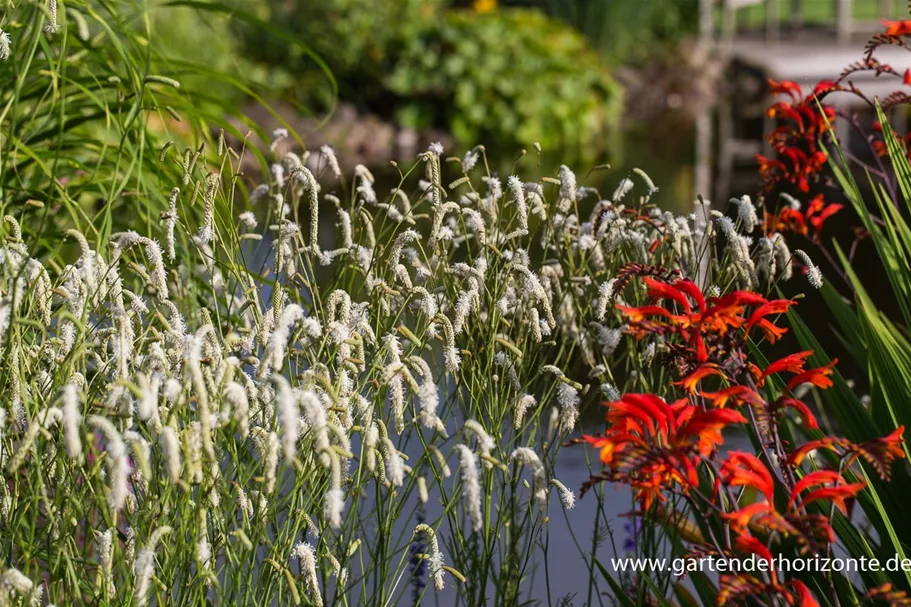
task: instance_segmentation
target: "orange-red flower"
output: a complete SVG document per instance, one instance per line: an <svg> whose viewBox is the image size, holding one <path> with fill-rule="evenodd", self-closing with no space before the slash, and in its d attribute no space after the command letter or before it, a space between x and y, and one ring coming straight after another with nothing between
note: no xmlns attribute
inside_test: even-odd
<svg viewBox="0 0 911 607"><path fill-rule="evenodd" d="M793 303L788 300L776 300L770 302L760 295L749 291L738 291L719 297L706 298L696 284L687 279L660 279L645 277L649 296L654 303L636 307L618 305L617 309L628 319L629 333L638 339L649 334L660 334L667 338L678 336L683 343L676 346L676 354L688 353L685 361L689 374L715 359L732 360L727 349L732 339L736 343L745 343L746 333L733 334L746 325L748 329L759 328L771 342L777 340L787 329L777 327L765 317L785 310ZM689 381L694 382L710 374L719 374L705 368ZM747 316L749 307L756 307L754 311Z"/></svg>
<svg viewBox="0 0 911 607"><path fill-rule="evenodd" d="M854 497L858 492L864 488L865 484L861 482L857 483L841 484L844 480L839 472L831 470L819 470L808 474L795 484L788 503L788 509L793 508L799 496L801 505L804 509L809 504L822 499L830 500L845 514L847 514L846 499ZM803 496L799 495L804 491L812 487L817 487L821 485L833 485L815 489Z"/></svg>
<svg viewBox="0 0 911 607"><path fill-rule="evenodd" d="M682 380L672 383L675 385L681 385L691 394L697 393L697 387L700 381L706 377L715 376L726 377L723 371L716 365L712 364L704 364Z"/></svg>
<svg viewBox="0 0 911 607"><path fill-rule="evenodd" d="M784 372L797 373L802 373L807 358L813 354L813 351L805 351L788 355L770 364L761 374L757 383L762 386L766 378L773 374Z"/></svg>
<svg viewBox="0 0 911 607"><path fill-rule="evenodd" d="M772 95L785 95L788 100L775 102L767 111L768 117L779 121L779 125L765 136L778 157L773 159L760 155L756 156L762 180L767 191L772 191L778 184L786 183L796 186L800 192L809 192L811 181L815 181L826 165L827 157L826 151L820 146L819 141L828 131L828 126L835 118L834 109L820 105L824 96L833 91L843 89L839 83L831 81L820 82L811 93L804 97L800 86L791 81L776 82L769 79L769 88Z"/></svg>
<svg viewBox="0 0 911 607"><path fill-rule="evenodd" d="M769 502L774 500L774 482L771 474L763 463L754 455L742 452L731 452L722 467L721 472L724 482L731 486L747 486L752 487L764 495Z"/></svg>
<svg viewBox="0 0 911 607"><path fill-rule="evenodd" d="M796 410L801 417L805 425L808 429L813 430L818 428L818 423L815 416L804 402L796 398L790 397L783 397L775 402L775 410L779 410L785 408L792 408Z"/></svg>
<svg viewBox="0 0 911 607"><path fill-rule="evenodd" d="M850 465L857 457L861 457L872 466L884 481L890 478L892 461L905 457L903 433L905 426L899 426L896 430L884 437L877 438L861 444L856 444L846 438L838 437L829 437L807 442L791 454L790 459L794 465L800 465L808 453L818 449L826 449L837 453L842 457L846 456L845 465Z"/></svg>
<svg viewBox="0 0 911 607"><path fill-rule="evenodd" d="M823 195L818 193L807 203L805 212L787 205L781 208L774 214L766 213L766 233L771 234L777 232L791 232L811 238L815 242L820 242L824 222L842 209L843 205L835 203L827 204Z"/></svg>
<svg viewBox="0 0 911 607"><path fill-rule="evenodd" d="M721 431L730 424L747 422L738 411L723 409L706 411L689 404L685 399L669 404L659 397L649 394L626 394L621 399L607 404L609 427L602 436L583 436L584 440L599 450L602 463L610 472L609 478L630 484L647 511L655 499L665 500L664 491L677 484L684 492L691 486L698 484L696 468L701 458L710 455L718 444L723 442Z"/></svg>
<svg viewBox="0 0 911 607"><path fill-rule="evenodd" d="M789 392L799 385L806 383L810 383L819 388L826 388L831 387L833 383L829 376L832 374L834 365L837 363L837 359L833 359L830 363L818 368L800 372L791 379L786 386Z"/></svg>
<svg viewBox="0 0 911 607"><path fill-rule="evenodd" d="M747 404L758 406L764 402L760 395L754 390L746 386L739 385L735 385L723 389L717 392L700 392L700 396L711 401L713 406L720 408L726 407L729 401L733 401L734 405Z"/></svg>
<svg viewBox="0 0 911 607"><path fill-rule="evenodd" d="M897 37L911 34L911 20L904 20L900 21L882 21L882 25L886 27L885 35Z"/></svg>

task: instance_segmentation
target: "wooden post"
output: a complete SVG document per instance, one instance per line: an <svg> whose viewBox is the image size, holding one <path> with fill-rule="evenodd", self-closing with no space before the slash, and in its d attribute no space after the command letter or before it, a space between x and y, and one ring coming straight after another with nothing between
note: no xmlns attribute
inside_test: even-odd
<svg viewBox="0 0 911 607"><path fill-rule="evenodd" d="M705 104L701 104L696 119L695 163L694 172L694 195L711 196L710 190L712 183L712 147L713 137L712 108ZM700 10L700 53L704 60L708 60L712 46L712 0L700 0L699 4Z"/></svg>
<svg viewBox="0 0 911 607"><path fill-rule="evenodd" d="M803 0L791 0L791 19L790 19L792 30L797 31L803 24Z"/></svg>
<svg viewBox="0 0 911 607"><path fill-rule="evenodd" d="M735 162L734 153L734 109L731 100L732 93L726 90L718 102L718 151L716 163L715 191L713 194L717 199L724 200L731 194L731 185Z"/></svg>
<svg viewBox="0 0 911 607"><path fill-rule="evenodd" d="M894 4L893 0L880 0L880 9L881 17L885 19L889 19L893 16Z"/></svg>
<svg viewBox="0 0 911 607"><path fill-rule="evenodd" d="M850 41L852 30L852 0L836 0L836 16L837 22L836 27L837 39L839 43L846 43Z"/></svg>
<svg viewBox="0 0 911 607"><path fill-rule="evenodd" d="M714 35L713 2L712 0L699 0L699 43L706 48L710 48L713 42Z"/></svg>
<svg viewBox="0 0 911 607"><path fill-rule="evenodd" d="M780 21L779 0L765 0L766 22L766 37L767 41L775 42L779 40L780 36Z"/></svg>
<svg viewBox="0 0 911 607"><path fill-rule="evenodd" d="M734 37L736 33L736 15L735 8L731 0L723 0L721 29L720 36L720 46L725 60L727 62L732 50Z"/></svg>
<svg viewBox="0 0 911 607"><path fill-rule="evenodd" d="M710 235L713 225L711 221L711 204L708 200L698 199L694 203L694 238L697 248L696 255L698 259L695 280L696 284L703 290L708 289L710 263L709 252L711 246Z"/></svg>

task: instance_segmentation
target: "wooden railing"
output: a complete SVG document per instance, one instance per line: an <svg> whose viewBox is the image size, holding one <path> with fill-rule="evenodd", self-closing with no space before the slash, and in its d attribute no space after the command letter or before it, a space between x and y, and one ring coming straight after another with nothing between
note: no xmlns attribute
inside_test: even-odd
<svg viewBox="0 0 911 607"><path fill-rule="evenodd" d="M763 5L765 12L764 34L767 41L774 42L781 38L782 24L786 22L791 31L799 31L804 25L805 10L808 2L820 3L827 2L833 6L834 22L830 24L838 42L848 42L855 32L867 30L872 24L853 18L854 0L790 0L785 4L787 13L782 15L782 3L778 0L716 0L716 4L722 4L720 41L724 42L731 40L737 32L737 14L741 9L752 6ZM897 18L896 0L879 0L879 19Z"/></svg>

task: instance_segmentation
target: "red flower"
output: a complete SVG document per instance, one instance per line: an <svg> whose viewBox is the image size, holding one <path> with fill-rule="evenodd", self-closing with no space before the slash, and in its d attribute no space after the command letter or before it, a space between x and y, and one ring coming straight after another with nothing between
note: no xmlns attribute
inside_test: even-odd
<svg viewBox="0 0 911 607"><path fill-rule="evenodd" d="M833 486L815 489L801 498L801 506L805 507L811 503L823 499L831 500L843 513L847 514L845 500L854 496L865 487L864 483L839 484L844 480L839 472L828 470L819 470L808 474L795 484L788 503L789 510L795 505L797 499L804 490L815 486L832 484Z"/></svg>
<svg viewBox="0 0 911 607"><path fill-rule="evenodd" d="M904 20L902 21L884 21L880 22L886 27L885 35L894 37L905 36L911 34L911 20Z"/></svg>
<svg viewBox="0 0 911 607"><path fill-rule="evenodd" d="M790 459L793 464L800 465L807 454L818 449L825 449L833 451L843 457L849 455L844 464L850 465L857 457L861 457L872 466L884 481L890 478L892 461L905 457L903 434L905 426L899 426L896 430L884 437L877 438L861 444L856 444L845 438L837 437L827 437L806 443L792 453Z"/></svg>
<svg viewBox="0 0 911 607"><path fill-rule="evenodd" d="M788 407L793 408L798 412L807 428L813 430L818 428L818 423L816 417L805 403L798 399L790 397L785 397L776 402L775 409L777 410Z"/></svg>
<svg viewBox="0 0 911 607"><path fill-rule="evenodd" d="M829 376L832 374L834 365L837 363L837 359L833 359L830 363L822 367L802 372L800 372L787 383L787 391L791 391L797 386L804 383L810 383L820 388L826 388L831 387L833 383Z"/></svg>
<svg viewBox="0 0 911 607"><path fill-rule="evenodd" d="M656 498L665 501L664 490L678 484L684 492L699 482L696 467L701 457L708 456L722 440L721 431L731 423L745 423L746 419L737 411L723 409L708 411L702 410L682 400L669 404L659 397L648 394L626 394L619 400L608 404L607 420L611 423L608 429L602 436L583 436L584 441L599 449L602 463L611 472L608 478L629 484L647 511Z"/></svg>
<svg viewBox="0 0 911 607"><path fill-rule="evenodd" d="M681 381L673 382L674 385L681 385L691 394L697 393L697 384L704 378L710 376L717 376L726 377L723 371L719 369L716 365L710 364L705 364L696 369L695 371Z"/></svg>
<svg viewBox="0 0 911 607"><path fill-rule="evenodd" d="M826 204L823 195L819 194L811 199L808 204L805 212L785 205L774 215L766 213L766 233L790 231L810 238L819 243L824 222L830 217L842 209L843 205L835 203Z"/></svg>
<svg viewBox="0 0 911 607"><path fill-rule="evenodd" d="M805 351L788 355L770 364L761 374L758 381L759 385L762 386L766 378L772 374L784 372L797 373L803 372L803 368L807 358L813 354L813 351Z"/></svg>
<svg viewBox="0 0 911 607"><path fill-rule="evenodd" d="M707 392L700 392L701 396L710 400L715 407L722 408L726 407L728 402L733 400L735 405L745 404L756 405L760 405L763 401L760 395L752 389L746 386L738 385L734 385L713 393Z"/></svg>
<svg viewBox="0 0 911 607"><path fill-rule="evenodd" d="M754 488L766 497L769 502L774 500L774 483L771 475L765 465L754 455L741 452L731 452L722 467L721 472L724 482L731 486L749 486Z"/></svg>

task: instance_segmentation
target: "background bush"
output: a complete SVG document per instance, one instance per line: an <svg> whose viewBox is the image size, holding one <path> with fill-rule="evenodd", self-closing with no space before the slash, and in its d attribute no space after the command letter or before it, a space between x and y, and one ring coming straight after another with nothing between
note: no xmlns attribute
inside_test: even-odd
<svg viewBox="0 0 911 607"><path fill-rule="evenodd" d="M339 97L365 110L396 121L407 127L445 129L466 145L483 139L488 145L529 146L536 140L546 146L588 147L592 153L607 146L604 138L619 115L620 93L605 64L581 34L535 10L506 8L487 13L452 8L437 0L337 0L305 4L268 0L255 4L258 16L293 33L328 64L339 84ZM310 107L329 108L334 100L324 83L305 76L314 73L312 57L288 51L285 45L263 31L246 31L244 49L249 57L278 71L290 83L285 92Z"/></svg>
<svg viewBox="0 0 911 607"><path fill-rule="evenodd" d="M397 106L395 115L402 123L416 128L446 125L460 141L514 142L526 145L538 140L546 148L600 147L619 112L620 93L597 54L589 48L583 36L535 11L511 9L483 14L467 11L450 11L419 37L409 39L401 58L387 81L391 90L403 98L404 103Z"/></svg>

